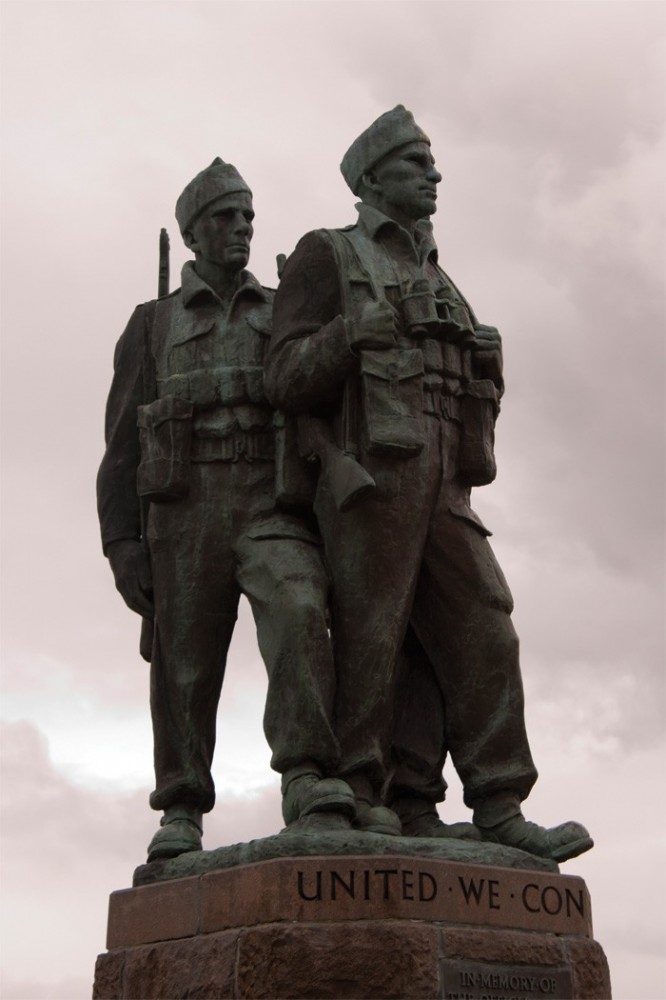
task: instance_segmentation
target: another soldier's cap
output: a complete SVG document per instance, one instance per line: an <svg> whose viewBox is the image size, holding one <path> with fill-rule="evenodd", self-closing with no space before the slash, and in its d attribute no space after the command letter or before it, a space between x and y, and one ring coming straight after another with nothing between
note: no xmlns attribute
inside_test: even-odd
<svg viewBox="0 0 666 1000"><path fill-rule="evenodd" d="M194 220L208 204L225 195L242 191L252 194L251 190L233 165L226 163L217 156L210 165L194 177L185 188L176 202L175 215L182 235L189 228Z"/></svg>
<svg viewBox="0 0 666 1000"><path fill-rule="evenodd" d="M346 182L353 192L357 194L362 176L392 150L415 141L424 142L430 145L430 139L417 125L411 112L407 111L403 105L398 105L375 120L352 144L343 157L340 168Z"/></svg>

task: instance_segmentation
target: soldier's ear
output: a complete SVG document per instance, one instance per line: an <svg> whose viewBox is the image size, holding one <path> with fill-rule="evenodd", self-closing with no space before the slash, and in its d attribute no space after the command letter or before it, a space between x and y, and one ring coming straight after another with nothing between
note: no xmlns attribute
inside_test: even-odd
<svg viewBox="0 0 666 1000"><path fill-rule="evenodd" d="M362 175L361 181L359 187L359 194L362 197L363 192L370 194L377 194L381 193L382 187L374 170L370 170Z"/></svg>
<svg viewBox="0 0 666 1000"><path fill-rule="evenodd" d="M381 186L378 180L376 172L373 170L369 170L362 175L362 183L366 185L371 190L378 190Z"/></svg>
<svg viewBox="0 0 666 1000"><path fill-rule="evenodd" d="M183 241L186 247L194 252L197 249L195 239L193 233L189 230L185 230L182 235Z"/></svg>

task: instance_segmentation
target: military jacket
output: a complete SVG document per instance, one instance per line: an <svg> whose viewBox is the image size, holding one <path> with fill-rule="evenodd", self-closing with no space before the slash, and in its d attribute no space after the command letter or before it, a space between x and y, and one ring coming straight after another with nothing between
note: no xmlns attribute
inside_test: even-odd
<svg viewBox="0 0 666 1000"><path fill-rule="evenodd" d="M212 289L197 275L191 262L183 267L181 288L165 298L138 305L117 345L114 357L114 375L106 410L106 449L97 480L98 506L104 550L114 540L141 538L141 508L137 488L137 470L142 459L137 421L140 408L167 397L192 402L192 461L233 461L240 458L273 460L272 410L264 394L262 367L270 330L273 292L259 284L249 272L243 272L241 284L226 311Z"/></svg>
<svg viewBox="0 0 666 1000"><path fill-rule="evenodd" d="M287 263L274 304L273 334L266 364L266 387L271 402L289 412L329 416L337 427L344 397L359 376L387 384L379 409L405 384L404 405L398 400L390 422L397 429L401 408L407 423L415 408L460 421L465 398L483 382L490 395L494 416L503 386L497 351L490 363L491 371L484 371L485 358L465 346L465 336L471 342L477 320L469 304L437 263L437 250L429 223L420 223L413 238L402 227L372 207L359 204L359 223L342 230L320 230L305 235ZM363 351L360 356L349 347L348 320L367 301L387 299L398 311L400 329L395 351ZM416 336L406 320L404 303L416 281L425 282L441 309L453 317L465 335L453 339L430 335L424 329ZM409 428L392 452L409 456ZM408 380L419 377L419 392L409 392ZM353 450L353 443L337 434L339 444L346 450Z"/></svg>

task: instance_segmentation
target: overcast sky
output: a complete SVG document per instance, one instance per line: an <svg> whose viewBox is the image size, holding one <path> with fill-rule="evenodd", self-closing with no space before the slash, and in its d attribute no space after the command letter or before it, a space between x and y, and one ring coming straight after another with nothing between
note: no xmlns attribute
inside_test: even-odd
<svg viewBox="0 0 666 1000"><path fill-rule="evenodd" d="M100 550L93 485L103 446L103 413L114 346L135 304L156 295L158 229L168 226L173 246L172 284L187 256L179 241L172 206L187 181L217 155L235 164L253 189L257 214L251 268L264 284L275 285L275 254L289 253L305 230L354 221L353 199L337 168L348 145L374 118L400 101L430 135L442 178L435 229L443 265L472 302L482 322L497 324L504 337L507 391L497 432L498 480L475 494L474 505L494 532L493 545L514 592L532 747L541 776L524 812L546 825L575 817L589 826L598 846L562 869L585 877L592 896L595 932L609 959L616 1000L658 1000L664 996L664 440L664 4L657 2L550 2L546 0L480 2L3 2L3 20L2 332L3 340L3 729L4 985L5 1000L75 1000L89 996L95 958L104 947L108 894L129 884L157 822L146 801L153 777L147 667L138 656L138 619L122 604ZM220 708L216 779L219 801L204 834L207 848L276 832L280 826L278 784L261 731L264 674L246 605L239 619ZM446 772L452 788L444 819L468 819L454 774Z"/></svg>

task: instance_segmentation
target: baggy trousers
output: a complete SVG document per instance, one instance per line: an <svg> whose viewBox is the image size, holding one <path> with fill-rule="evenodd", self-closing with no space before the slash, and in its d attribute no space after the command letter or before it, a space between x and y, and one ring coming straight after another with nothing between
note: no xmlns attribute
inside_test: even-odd
<svg viewBox="0 0 666 1000"><path fill-rule="evenodd" d="M430 726L444 723L444 732L428 735L421 774L411 774L412 785L420 783L424 793L442 785L435 773L443 762L446 743L463 785L466 804L507 789L523 800L537 777L527 741L517 639L510 617L513 605L509 588L487 540L486 531L469 508L469 491L455 478L459 433L457 422L425 414L426 442L421 455L407 459L367 455L362 462L377 482L376 492L345 513L338 512L324 481L320 482L315 508L321 530L332 588L332 625L338 682L334 723L341 750L340 775L354 781L359 775L371 782L377 795L388 774L401 648L409 623L434 670L443 709L430 713ZM406 744L419 742L419 731L427 719L414 718L401 730Z"/></svg>
<svg viewBox="0 0 666 1000"><path fill-rule="evenodd" d="M206 812L214 806L215 794L211 771L215 743L217 708L241 592L247 596L255 618L259 644L268 672L268 691L263 728L272 751L271 765L280 773L308 759L317 762L325 773L336 769L339 758L338 744L331 728L335 682L333 661L326 616L328 584L319 547L297 520L273 512L274 468L271 462L248 462L242 459L236 462L192 463L190 491L186 498L151 506L147 530L154 583L155 627L151 673L151 709L153 722L156 787L150 798L152 808L163 810L174 804L187 804Z"/></svg>

